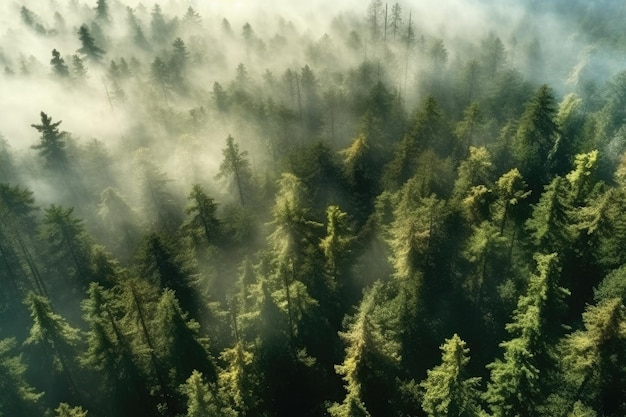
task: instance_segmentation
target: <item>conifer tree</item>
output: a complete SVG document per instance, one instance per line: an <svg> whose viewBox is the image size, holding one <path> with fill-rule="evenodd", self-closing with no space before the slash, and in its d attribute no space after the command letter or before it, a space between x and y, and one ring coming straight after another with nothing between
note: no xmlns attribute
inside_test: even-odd
<svg viewBox="0 0 626 417"><path fill-rule="evenodd" d="M384 378L393 378L390 372L392 367L396 366L399 359L397 352L398 348L394 343L393 339L388 338L376 317L376 306L382 301L383 287L380 282L376 282L365 294L356 313L348 323L346 331L339 334L346 343L346 354L343 363L335 367L337 374L342 375L345 385L346 395L342 403L335 403L327 409L332 417L363 417L370 416L368 400L372 402L372 410L381 411L380 406L386 403L389 395L389 386L385 384Z"/></svg>
<svg viewBox="0 0 626 417"><path fill-rule="evenodd" d="M110 17L109 14L109 8L107 2L107 0L97 0L97 4L95 8L96 14L96 19L104 22L108 21Z"/></svg>
<svg viewBox="0 0 626 417"><path fill-rule="evenodd" d="M573 220L571 218L571 211L569 190L566 180L560 177L555 177L545 189L538 202L533 208L533 212L531 218L527 221L526 225L536 246L537 250L544 251L554 251L558 252L560 256L564 256L574 238Z"/></svg>
<svg viewBox="0 0 626 417"><path fill-rule="evenodd" d="M95 44L95 40L90 33L88 28L84 23L79 29L78 33L80 42L82 46L76 51L85 55L91 60L95 62L99 62L104 54L106 52Z"/></svg>
<svg viewBox="0 0 626 417"><path fill-rule="evenodd" d="M180 389L183 394L187 396L187 410L186 417L215 417L228 416L229 414L224 412L225 410L221 409L214 398L215 388L211 389L208 384L203 381L203 374L195 369Z"/></svg>
<svg viewBox="0 0 626 417"><path fill-rule="evenodd" d="M50 373L60 372L64 377L69 394L75 398L79 393L79 386L74 375L75 357L81 338L80 331L72 326L61 316L53 311L50 301L45 297L30 292L25 302L30 310L33 324L25 344L34 348L39 360L46 362L40 372L48 372L47 377L50 378Z"/></svg>
<svg viewBox="0 0 626 417"><path fill-rule="evenodd" d="M588 307L583 315L584 329L575 332L567 337L565 344L566 355L564 361L567 378L573 389L573 398L590 407L601 415L609 417L615 417L623 415L626 410L626 405L623 400L626 396L626 371L623 364L626 356L626 310L620 298L604 299L597 305Z"/></svg>
<svg viewBox="0 0 626 417"><path fill-rule="evenodd" d="M16 352L16 342L13 338L0 340L0 415L4 415L8 416L13 415L31 415L39 413L39 401L43 394L36 391L26 380L26 373L27 367L22 359L22 355Z"/></svg>
<svg viewBox="0 0 626 417"><path fill-rule="evenodd" d="M221 239L221 224L216 215L217 206L213 199L207 195L203 188L200 184L194 184L191 192L188 197L190 204L185 210L187 218L183 225L183 229L187 230L196 240L202 238L203 242L210 245L215 244Z"/></svg>
<svg viewBox="0 0 626 417"><path fill-rule="evenodd" d="M80 406L72 407L68 404L63 402L59 404L59 405L55 410L55 417L88 417L88 412L81 407Z"/></svg>
<svg viewBox="0 0 626 417"><path fill-rule="evenodd" d="M52 49L52 58L50 62L52 66L53 71L56 76L63 78L70 77L70 71L63 58L61 58L60 53L56 49Z"/></svg>
<svg viewBox="0 0 626 417"><path fill-rule="evenodd" d="M491 375L485 398L489 404L494 417L503 417L527 415L538 415L550 392L548 390L556 383L554 379L557 362L555 354L556 344L564 330L560 319L563 315L565 307L564 301L568 291L558 285L560 270L556 252L548 255L536 255L538 274L531 276L528 289L525 295L520 297L511 323L507 324L506 328L513 337L500 345L504 350L504 357L488 365Z"/></svg>
<svg viewBox="0 0 626 417"><path fill-rule="evenodd" d="M428 371L426 379L420 384L424 391L422 407L429 417L473 417L479 415L480 409L478 402L480 395L478 389L480 378L471 378L466 376L466 368L469 361L468 355L469 351L465 342L455 333L452 338L446 340L440 348L442 352L442 363L434 368Z"/></svg>
<svg viewBox="0 0 626 417"><path fill-rule="evenodd" d="M78 283L80 287L85 288L91 279L91 244L84 228L83 221L73 216L73 208L64 209L58 206L52 205L45 210L45 216L41 226L41 236L47 242L50 261L61 275L69 275Z"/></svg>
<svg viewBox="0 0 626 417"><path fill-rule="evenodd" d="M247 151L240 151L239 146L230 134L226 141L226 147L221 151L224 158L220 166L220 170L217 178L233 179L241 206L245 206L247 200L252 198L249 194L252 178L249 162L247 159Z"/></svg>
<svg viewBox="0 0 626 417"><path fill-rule="evenodd" d="M68 133L64 131L59 131L58 127L63 121L52 123L52 118L42 111L40 114L41 118L41 124L31 124L31 126L41 133L40 142L36 145L30 147L39 151L39 155L43 158L47 167L57 170L62 170L67 169L68 160L66 150L66 143L65 139Z"/></svg>
<svg viewBox="0 0 626 417"><path fill-rule="evenodd" d="M514 145L515 154L520 171L526 180L534 194L534 198L537 198L542 186L549 181L552 163L552 154L559 130L556 120L557 109L552 90L544 83L527 105L518 127Z"/></svg>

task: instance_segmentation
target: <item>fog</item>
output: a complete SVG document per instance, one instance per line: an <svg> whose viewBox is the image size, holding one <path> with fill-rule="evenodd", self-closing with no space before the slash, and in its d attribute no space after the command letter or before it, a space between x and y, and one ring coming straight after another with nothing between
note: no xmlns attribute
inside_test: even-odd
<svg viewBox="0 0 626 417"><path fill-rule="evenodd" d="M625 60L609 45L599 43L578 24L585 5L576 3L568 14L563 14L564 4L540 7L533 1L477 1L448 0L439 2L399 1L401 12L397 28L391 28L392 3L380 3L378 17L381 34L383 14L388 14L385 34L372 43L370 6L360 1L328 0L266 2L240 1L161 1L166 33L155 32L153 17L155 2L109 1L108 20L96 19L96 1L4 1L0 6L0 65L5 69L0 78L0 131L24 168L20 173L23 184L34 186L42 181L25 167L37 166L35 151L29 148L39 142L38 132L30 126L40 122L39 113L43 110L69 134L76 149L84 151L88 141L100 140L115 162L112 174L132 195L133 189L124 178L131 178L132 154L145 147L177 185L182 196L196 180L214 187L225 139L230 133L250 155L255 174L261 177L273 169L277 151L293 139L299 143L321 139L330 142L337 150L348 145L357 134L359 115L329 109L326 94L352 89L366 62L373 64L369 78L384 82L390 91L400 94L405 112L409 115L437 83L455 84L472 59L485 57L489 42L499 38L504 48L501 66L519 71L533 85L548 83L562 97L591 81L600 87L620 70ZM217 81L228 95L241 93L266 104L283 105L302 119L303 112L321 117L322 127L311 132L299 124L277 119L257 108L257 121L245 100L227 112L216 110L214 85ZM297 73L308 64L315 78L315 103L303 107L298 89L298 106L293 91L287 91L284 77L288 69ZM154 67L157 58L171 63L173 39L181 38L189 56L184 69L177 70L177 80L155 80ZM105 51L100 59L92 59L77 51L82 47L77 30L82 24L88 27L97 47ZM72 75L64 78L54 74L50 61L52 49L57 49ZM443 67L432 66L433 45L440 40L444 49ZM76 76L72 63L73 56L80 57L87 72L85 77ZM111 61L120 66L122 58L128 68L126 75L112 75ZM200 15L196 23L183 17L190 6ZM237 68L242 63L246 72L238 82ZM41 202L54 201L54 196L38 195ZM413 43L407 46L405 39L410 32ZM23 6L31 13L27 20L23 15ZM252 31L243 36L246 23Z"/></svg>

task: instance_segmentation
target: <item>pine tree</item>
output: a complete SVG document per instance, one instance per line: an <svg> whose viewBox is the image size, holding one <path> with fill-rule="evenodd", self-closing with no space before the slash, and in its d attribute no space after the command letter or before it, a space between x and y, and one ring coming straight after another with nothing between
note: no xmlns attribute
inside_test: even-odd
<svg viewBox="0 0 626 417"><path fill-rule="evenodd" d="M192 235L195 240L203 240L205 244L213 245L218 243L221 238L221 224L216 215L217 206L213 199L208 196L200 184L194 184L188 198L191 204L185 209L187 218L182 227Z"/></svg>
<svg viewBox="0 0 626 417"><path fill-rule="evenodd" d="M186 417L215 417L228 415L216 403L214 396L215 389L210 388L208 384L203 381L203 374L195 369L180 389L183 394L187 396L187 410Z"/></svg>
<svg viewBox="0 0 626 417"><path fill-rule="evenodd" d="M65 139L68 133L64 131L59 131L58 127L63 121L52 123L52 118L42 111L41 114L41 124L31 124L41 135L39 144L30 147L39 151L39 155L44 159L47 167L58 170L62 170L67 169L67 165L68 161L66 149L65 150L66 143Z"/></svg>
<svg viewBox="0 0 626 417"><path fill-rule="evenodd" d="M27 365L22 361L22 356L16 352L16 343L15 339L2 339L0 342L0 415L11 416L40 414L39 401L43 394L37 392L26 380L26 375Z"/></svg>
<svg viewBox="0 0 626 417"><path fill-rule="evenodd" d="M73 407L66 403L60 403L58 407L55 410L55 417L88 417L88 412L83 409L83 408L79 406Z"/></svg>
<svg viewBox="0 0 626 417"><path fill-rule="evenodd" d="M107 0L97 0L97 4L95 8L96 14L96 19L101 21L106 22L110 19L109 12L109 8L107 2Z"/></svg>
<svg viewBox="0 0 626 417"><path fill-rule="evenodd" d="M542 406L556 383L555 377L557 362L555 350L557 342L564 330L559 318L563 316L565 308L564 300L569 292L558 285L560 270L556 252L548 255L536 255L538 274L531 276L526 295L520 297L511 323L507 324L506 328L513 338L500 344L504 351L504 359L497 359L487 367L492 371L485 398L489 404L494 417L508 417L539 414Z"/></svg>
<svg viewBox="0 0 626 417"><path fill-rule="evenodd" d="M557 109L552 90L544 83L527 105L519 123L514 145L514 151L520 171L529 185L530 190L534 193L534 198L538 197L542 185L551 179L552 154L559 131L556 121Z"/></svg>
<svg viewBox="0 0 626 417"><path fill-rule="evenodd" d="M82 220L73 216L73 208L65 208L53 205L45 210L45 215L41 227L41 235L48 245L48 254L52 265L61 275L73 278L80 287L85 288L91 279L91 242L86 233Z"/></svg>
<svg viewBox="0 0 626 417"><path fill-rule="evenodd" d="M391 369L396 366L399 360L397 347L392 339L387 337L376 316L377 305L383 301L383 285L377 281L365 294L356 313L348 322L346 331L339 334L346 343L346 354L343 363L335 366L336 372L341 375L345 383L346 395L342 403L334 403L327 409L332 417L363 417L370 416L368 409L372 407L373 412L383 411L381 405L386 404L390 394L389 390L390 386L385 384L386 380L393 378ZM367 401L373 402L370 406Z"/></svg>
<svg viewBox="0 0 626 417"><path fill-rule="evenodd" d="M557 251L559 255L564 256L574 239L573 221L571 217L571 211L569 191L566 180L560 177L556 177L545 189L538 202L533 208L532 217L526 222L526 226L529 231L537 250L544 251Z"/></svg>
<svg viewBox="0 0 626 417"><path fill-rule="evenodd" d="M626 405L623 400L626 396L626 371L623 364L626 356L626 310L620 298L604 299L597 306L589 306L583 315L584 329L575 332L567 337L565 344L566 355L564 361L567 378L573 389L573 398L592 408L602 416L615 417L623 415L626 410Z"/></svg>
<svg viewBox="0 0 626 417"><path fill-rule="evenodd" d="M70 77L70 72L68 67L65 63L65 60L61 57L59 52L55 49L53 49L52 52L53 57L50 62L52 66L53 71L56 76L63 78Z"/></svg>
<svg viewBox="0 0 626 417"><path fill-rule="evenodd" d="M239 146L230 134L226 141L226 147L222 150L223 158L217 178L223 178L227 179L232 178L235 184L237 193L241 206L245 206L247 200L253 198L249 195L252 179L252 175L249 162L247 159L247 151L240 151Z"/></svg>
<svg viewBox="0 0 626 417"><path fill-rule="evenodd" d="M479 396L478 386L481 378L470 378L466 376L466 368L469 361L468 355L469 351L465 342L455 333L452 338L446 340L440 348L442 352L442 363L427 372L427 378L420 384L424 392L422 407L429 417L473 417L479 415L481 410L478 404Z"/></svg>
<svg viewBox="0 0 626 417"><path fill-rule="evenodd" d="M26 300L26 304L30 310L33 322L29 335L24 344L36 349L32 361L35 362L34 357L43 364L39 372L47 372L47 378L51 377L51 373L61 373L65 378L69 395L75 398L79 393L79 386L74 375L76 355L81 338L80 331L72 326L61 316L53 311L50 301L45 297L29 293Z"/></svg>
<svg viewBox="0 0 626 417"><path fill-rule="evenodd" d="M99 62L105 53L105 51L97 46L96 47L95 40L91 35L87 26L84 23L79 29L78 33L80 42L82 46L76 51L85 55L92 61Z"/></svg>

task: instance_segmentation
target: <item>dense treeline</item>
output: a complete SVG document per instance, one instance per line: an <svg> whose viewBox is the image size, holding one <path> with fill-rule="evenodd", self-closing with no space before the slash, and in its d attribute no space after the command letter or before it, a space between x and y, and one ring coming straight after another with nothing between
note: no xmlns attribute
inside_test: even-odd
<svg viewBox="0 0 626 417"><path fill-rule="evenodd" d="M550 71L551 58L541 53L541 41L520 30L517 40L503 40L494 32L478 39L446 39L419 28L423 17L412 15L408 6L374 0L358 13L333 17L328 33L316 38L283 18L271 33L249 21L237 28L224 17L204 16L191 7L166 13L159 5L128 7L118 1L100 0L89 5L70 2L50 17L26 6L15 6L15 36L31 36L54 46L47 57L34 57L28 50L0 53L6 83L32 82L106 100L108 116L119 124L119 135L98 139L99 116L94 114L92 139L76 137L61 120L72 109L60 104L33 114L29 138L0 138L0 416L351 416L626 416L626 141L625 137L626 71L598 79L588 54L583 53L566 83ZM604 30L600 1L588 6L553 3L589 48L624 45Z"/></svg>

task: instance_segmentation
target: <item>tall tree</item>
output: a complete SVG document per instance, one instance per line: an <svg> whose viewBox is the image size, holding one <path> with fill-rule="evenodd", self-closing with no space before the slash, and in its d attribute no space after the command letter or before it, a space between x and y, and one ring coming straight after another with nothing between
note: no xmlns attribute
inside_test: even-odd
<svg viewBox="0 0 626 417"><path fill-rule="evenodd" d="M494 417L509 417L525 415L538 415L556 381L554 377L556 370L556 344L564 331L561 321L565 308L564 299L569 292L558 285L560 270L556 253L536 256L538 274L531 276L526 294L520 297L511 323L506 326L507 330L514 337L500 344L504 351L504 359L497 359L487 367L491 370L491 379L488 386L485 398L489 404Z"/></svg>
<svg viewBox="0 0 626 417"><path fill-rule="evenodd" d="M55 75L64 78L70 76L70 72L68 67L64 59L60 56L60 52L53 48L52 53L52 58L50 62L52 66L53 71Z"/></svg>
<svg viewBox="0 0 626 417"><path fill-rule="evenodd" d="M106 52L95 44L95 40L90 33L89 29L84 23L79 29L78 33L81 46L77 51L78 52L85 55L91 60L95 62L99 62L104 54Z"/></svg>
<svg viewBox="0 0 626 417"><path fill-rule="evenodd" d="M102 22L106 22L110 19L109 12L109 8L107 2L107 0L97 0L97 3L95 9L96 15L96 19L102 21Z"/></svg>
<svg viewBox="0 0 626 417"><path fill-rule="evenodd" d="M567 337L565 344L566 355L564 359L567 381L571 384L573 391L573 399L578 400L604 416L615 417L623 415L626 410L626 405L623 400L626 396L626 371L623 364L626 356L626 310L620 298L611 298L604 300L597 305L588 307L583 315L584 329L575 332Z"/></svg>
<svg viewBox="0 0 626 417"><path fill-rule="evenodd" d="M481 378L471 378L466 375L466 368L469 361L469 350L464 342L456 333L450 339L446 339L444 344L440 348L442 352L442 363L427 372L427 378L420 384L424 391L422 407L429 417L471 417L479 415L481 410L478 404L479 396L478 386Z"/></svg>
<svg viewBox="0 0 626 417"><path fill-rule="evenodd" d="M45 362L39 371L49 379L53 373L59 372L64 376L69 390L67 394L76 399L80 393L78 383L74 377L76 355L81 338L80 331L72 326L61 316L53 311L50 301L45 297L30 292L25 302L30 310L33 323L29 335L24 344L36 348L37 361L32 358L32 362ZM48 390L52 387L48 384Z"/></svg>
<svg viewBox="0 0 626 417"><path fill-rule="evenodd" d="M217 178L232 179L235 184L237 193L241 206L245 206L247 200L252 198L249 194L252 183L252 174L247 156L247 151L240 151L238 145L230 134L226 141L226 147L222 150L223 158Z"/></svg>
<svg viewBox="0 0 626 417"><path fill-rule="evenodd" d="M63 131L59 131L58 127L63 121L52 123L52 118L42 111L41 114L41 124L32 124L31 126L41 133L40 142L36 145L30 147L39 151L40 156L44 159L47 166L53 169L60 170L66 169L68 161L66 149L65 150L67 132Z"/></svg>
<svg viewBox="0 0 626 417"><path fill-rule="evenodd" d="M40 413L38 404L43 393L38 393L26 380L26 375L27 365L22 361L22 356L16 352L16 343L15 339L2 339L0 342L0 414L8 416L13 415L32 415Z"/></svg>
<svg viewBox="0 0 626 417"><path fill-rule="evenodd" d="M347 322L346 331L339 334L346 343L345 358L342 364L335 367L337 373L342 376L345 384L346 395L342 403L334 403L327 409L332 417L363 417L370 416L368 409L372 410L373 415L385 414L382 404L388 404L388 400L391 396L390 385L386 384L393 377L392 370L398 364L398 346L377 320L376 314L379 303L383 302L384 287L380 282L376 282L365 294L354 316Z"/></svg>
<svg viewBox="0 0 626 417"><path fill-rule="evenodd" d="M85 230L82 220L73 216L73 208L65 208L58 206L52 205L45 210L45 216L41 226L41 236L47 243L51 266L61 275L72 277L77 285L85 290L91 279L91 242Z"/></svg>
<svg viewBox="0 0 626 417"><path fill-rule="evenodd" d="M514 144L514 154L521 172L533 193L533 199L537 199L542 186L549 181L552 165L552 155L559 130L557 123L557 105L551 88L543 84L528 103L520 120Z"/></svg>
<svg viewBox="0 0 626 417"><path fill-rule="evenodd" d="M185 210L187 218L183 225L183 229L187 230L197 241L201 236L205 243L210 245L218 243L220 239L221 229L221 224L219 220L216 216L217 206L213 199L207 195L201 184L194 184L191 192L188 197L190 204Z"/></svg>

